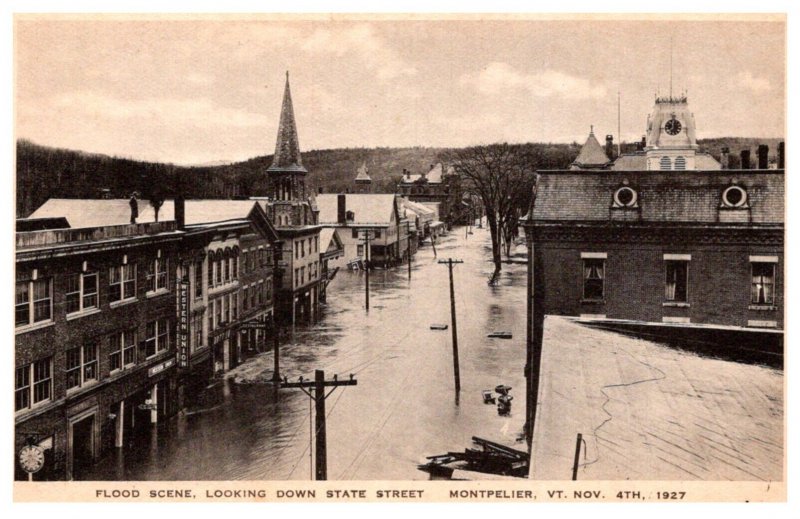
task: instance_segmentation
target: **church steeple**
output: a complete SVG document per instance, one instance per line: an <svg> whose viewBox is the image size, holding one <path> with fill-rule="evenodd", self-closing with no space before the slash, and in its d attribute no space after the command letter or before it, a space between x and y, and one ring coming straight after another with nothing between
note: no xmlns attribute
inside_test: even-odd
<svg viewBox="0 0 800 519"><path fill-rule="evenodd" d="M301 156L294 114L289 82L289 74L287 70L285 87L278 130L276 146L272 164L268 169L268 172L308 173L302 163Z"/></svg>

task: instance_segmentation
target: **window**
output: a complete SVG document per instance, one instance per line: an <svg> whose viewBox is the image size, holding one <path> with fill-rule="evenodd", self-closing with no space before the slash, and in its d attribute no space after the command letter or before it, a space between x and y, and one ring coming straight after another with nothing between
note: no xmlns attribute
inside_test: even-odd
<svg viewBox="0 0 800 519"><path fill-rule="evenodd" d="M255 286L252 286L250 292L250 307L255 309L256 305L256 290Z"/></svg>
<svg viewBox="0 0 800 519"><path fill-rule="evenodd" d="M752 304L770 305L774 304L775 274L775 263L769 262L751 262L752 277L751 300Z"/></svg>
<svg viewBox="0 0 800 519"><path fill-rule="evenodd" d="M300 243L301 257L304 257L305 255L305 240L301 240Z"/></svg>
<svg viewBox="0 0 800 519"><path fill-rule="evenodd" d="M16 368L15 373L15 411L19 411L29 409L34 405L50 399L52 394L52 357L47 358Z"/></svg>
<svg viewBox="0 0 800 519"><path fill-rule="evenodd" d="M352 238L354 239L358 239L359 237L359 230L355 228L353 228L352 231Z"/></svg>
<svg viewBox="0 0 800 519"><path fill-rule="evenodd" d="M203 293L203 285L202 262L195 262L194 269L194 298L201 298Z"/></svg>
<svg viewBox="0 0 800 519"><path fill-rule="evenodd" d="M191 342L190 346L192 352L202 347L203 329L203 313L198 313L193 316L190 324L191 328Z"/></svg>
<svg viewBox="0 0 800 519"><path fill-rule="evenodd" d="M15 325L17 327L50 320L52 319L52 279L49 278L26 281L16 283L15 298Z"/></svg>
<svg viewBox="0 0 800 519"><path fill-rule="evenodd" d="M294 272L294 276L295 286L298 286L299 284L299 268L295 268Z"/></svg>
<svg viewBox="0 0 800 519"><path fill-rule="evenodd" d="M249 297L250 287L244 287L243 292L242 308L243 312L247 312L249 309Z"/></svg>
<svg viewBox="0 0 800 519"><path fill-rule="evenodd" d="M222 298L216 300L215 305L215 322L217 327L221 325L222 321L223 311Z"/></svg>
<svg viewBox="0 0 800 519"><path fill-rule="evenodd" d="M375 229L373 239L380 239L382 230L380 229Z"/></svg>
<svg viewBox="0 0 800 519"><path fill-rule="evenodd" d="M109 337L109 349L110 371L115 371L135 364L135 355L136 335L135 331L124 331L113 334Z"/></svg>
<svg viewBox="0 0 800 519"><path fill-rule="evenodd" d="M223 281L223 275L224 259L221 254L217 258L215 262L215 285L220 285Z"/></svg>
<svg viewBox="0 0 800 519"><path fill-rule="evenodd" d="M677 156L675 160L675 170L685 170L686 168L686 161L685 157L681 156Z"/></svg>
<svg viewBox="0 0 800 519"><path fill-rule="evenodd" d="M665 297L666 301L683 302L688 302L688 261L683 261L669 260L665 262L666 268L665 293Z"/></svg>
<svg viewBox="0 0 800 519"><path fill-rule="evenodd" d="M209 253L208 258L208 271L207 275L208 279L208 286L213 288L214 284L214 271L215 259L213 253Z"/></svg>
<svg viewBox="0 0 800 519"><path fill-rule="evenodd" d="M305 266L304 266L300 268L300 283L303 284L305 283L305 274L306 270Z"/></svg>
<svg viewBox="0 0 800 519"><path fill-rule="evenodd" d="M148 265L146 280L147 292L155 292L161 290L167 290L168 286L168 260L164 258L154 258Z"/></svg>
<svg viewBox="0 0 800 519"><path fill-rule="evenodd" d="M167 319L161 319L149 322L146 326L145 355L149 358L169 348L169 336L168 332L169 326Z"/></svg>
<svg viewBox="0 0 800 519"><path fill-rule="evenodd" d="M71 349L66 351L66 389L68 390L82 387L98 380L98 343L92 343L80 347Z"/></svg>
<svg viewBox="0 0 800 519"><path fill-rule="evenodd" d="M722 198L722 204L726 207L745 207L747 202L747 194L745 190L738 186L730 186L723 191Z"/></svg>
<svg viewBox="0 0 800 519"><path fill-rule="evenodd" d="M238 279L239 275L239 259L238 252L234 252L234 254L232 257L232 279Z"/></svg>
<svg viewBox="0 0 800 519"><path fill-rule="evenodd" d="M266 302L270 302L272 299L272 280L270 279L266 281L265 288L265 298Z"/></svg>
<svg viewBox="0 0 800 519"><path fill-rule="evenodd" d="M67 280L66 301L66 314L70 314L98 307L98 274L94 272L90 273L74 274L69 276Z"/></svg>
<svg viewBox="0 0 800 519"><path fill-rule="evenodd" d="M264 300L263 281L264 280L260 281L258 287L255 287L255 291L257 292L257 296L259 305L263 305L265 301Z"/></svg>
<svg viewBox="0 0 800 519"><path fill-rule="evenodd" d="M614 194L613 201L615 207L636 207L638 197L636 191L629 187L623 186L618 189Z"/></svg>
<svg viewBox="0 0 800 519"><path fill-rule="evenodd" d="M359 244L358 246L357 244L357 256L359 257L363 257L364 253L364 246L363 244Z"/></svg>
<svg viewBox="0 0 800 519"><path fill-rule="evenodd" d="M231 317L230 319L231 313L230 296L226 297L223 296L220 300L222 304L222 313L224 322L229 323L231 322Z"/></svg>
<svg viewBox="0 0 800 519"><path fill-rule="evenodd" d="M602 300L604 296L604 268L605 260L596 258L587 258L583 260L584 281L583 290L583 298L590 300Z"/></svg>
<svg viewBox="0 0 800 519"><path fill-rule="evenodd" d="M319 236L318 236L316 237L315 238L315 252L319 252Z"/></svg>
<svg viewBox="0 0 800 519"><path fill-rule="evenodd" d="M232 293L230 297L230 310L232 322L238 319L238 293Z"/></svg>
<svg viewBox="0 0 800 519"><path fill-rule="evenodd" d="M299 259L299 243L297 242L294 243L295 253L295 259Z"/></svg>
<svg viewBox="0 0 800 519"><path fill-rule="evenodd" d="M109 298L111 302L135 298L136 293L136 264L126 264L110 268L110 281Z"/></svg>
<svg viewBox="0 0 800 519"><path fill-rule="evenodd" d="M215 304L214 301L210 301L209 304L207 312L208 312L208 328L209 332L213 331L214 329L214 308Z"/></svg>
<svg viewBox="0 0 800 519"><path fill-rule="evenodd" d="M660 159L660 169L663 170L672 170L671 159L668 157L665 156Z"/></svg>

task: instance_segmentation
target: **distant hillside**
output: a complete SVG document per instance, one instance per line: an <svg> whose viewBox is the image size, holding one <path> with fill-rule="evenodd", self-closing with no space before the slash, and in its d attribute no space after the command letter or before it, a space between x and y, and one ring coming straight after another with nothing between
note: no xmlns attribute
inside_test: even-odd
<svg viewBox="0 0 800 519"><path fill-rule="evenodd" d="M233 198L258 194L257 188L272 160L271 155L257 157L241 162L223 165L187 167L141 161L49 147L22 140L17 142L16 185L17 217L26 217L50 198L99 198L103 197L126 198L136 190L144 199L154 195L171 197L180 190L189 198ZM362 162L367 164L375 192L394 193L404 168L416 173L427 171L431 164L438 162L449 149L413 147L409 148L351 148L307 151L303 153L303 162L309 172L307 186L316 193L321 187L325 192L343 192L354 187L353 180ZM579 150L578 144L552 144L532 143L518 146L532 152L537 168L550 169L566 167L574 160ZM739 167L739 150L750 148L754 162L758 143L769 144L771 157L776 153L778 139L730 138L700 140L700 146L718 158L721 147L728 146L731 150L731 167ZM635 144L625 144L622 150L635 149Z"/></svg>

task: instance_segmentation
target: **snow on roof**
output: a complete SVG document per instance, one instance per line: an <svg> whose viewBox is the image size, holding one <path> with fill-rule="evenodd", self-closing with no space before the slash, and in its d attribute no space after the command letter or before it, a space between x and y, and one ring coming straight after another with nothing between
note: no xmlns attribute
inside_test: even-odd
<svg viewBox="0 0 800 519"><path fill-rule="evenodd" d="M129 199L49 199L30 216L30 218L44 218L65 217L73 228L96 227L126 224L130 223L131 210ZM257 202L249 200L185 200L185 225L195 225L235 220L246 220ZM137 200L138 210L137 223L155 222L155 211L148 200ZM159 221L174 220L174 200L165 200L158 213Z"/></svg>
<svg viewBox="0 0 800 519"><path fill-rule="evenodd" d="M346 211L352 211L354 215L353 224L382 224L387 225L391 223L394 212L395 194L346 194ZM319 194L316 198L319 209L319 223L338 223L338 194Z"/></svg>

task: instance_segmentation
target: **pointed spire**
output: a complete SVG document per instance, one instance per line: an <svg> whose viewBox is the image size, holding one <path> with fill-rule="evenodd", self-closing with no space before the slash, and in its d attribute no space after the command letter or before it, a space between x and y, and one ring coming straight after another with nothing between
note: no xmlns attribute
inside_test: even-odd
<svg viewBox="0 0 800 519"><path fill-rule="evenodd" d="M356 182L363 181L367 182L371 182L371 178L368 173L369 169L364 161L357 171Z"/></svg>
<svg viewBox="0 0 800 519"><path fill-rule="evenodd" d="M295 119L294 115L289 82L289 74L287 70L284 95L282 105L277 137L276 148L272 164L267 171L307 172L302 163Z"/></svg>

